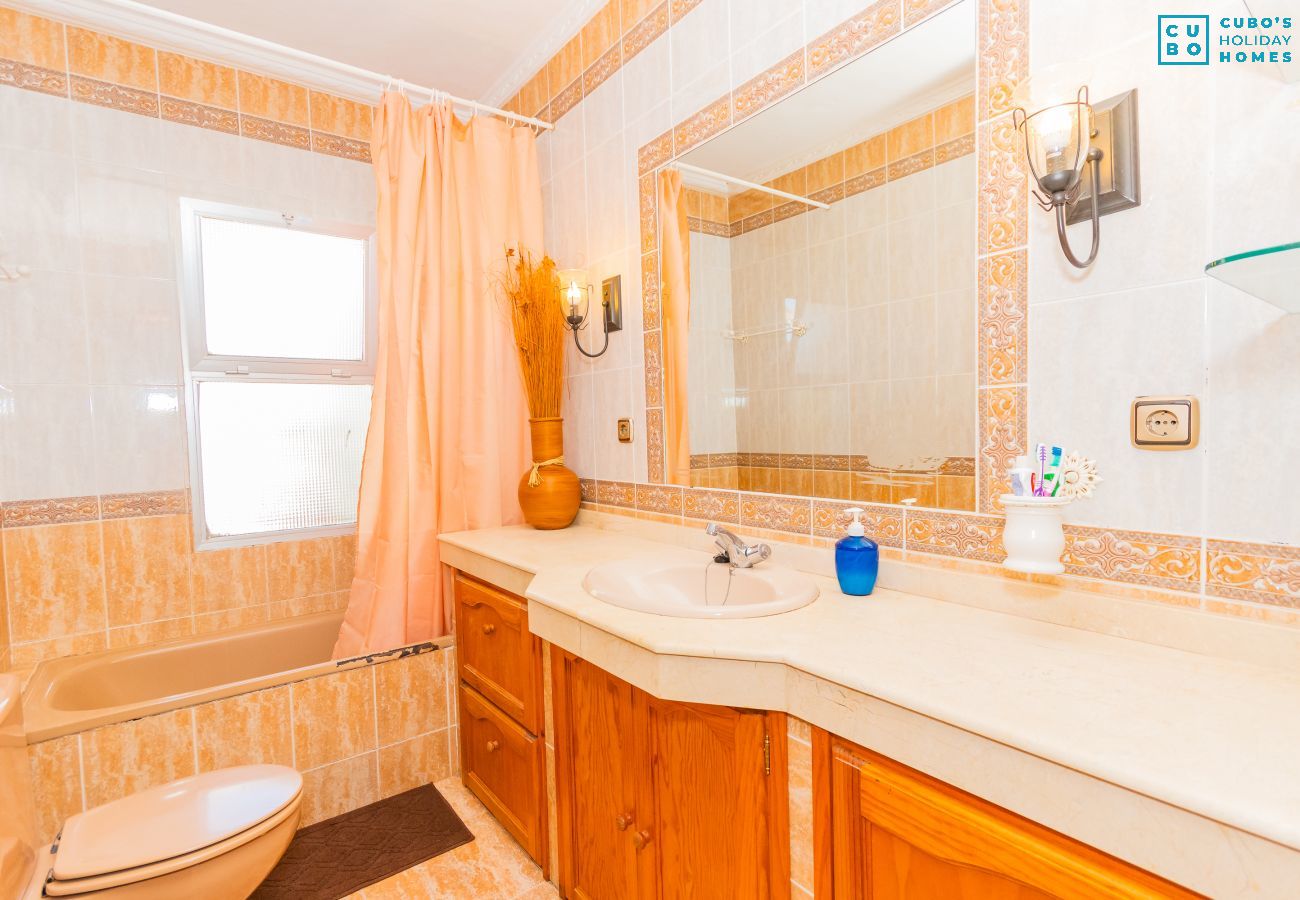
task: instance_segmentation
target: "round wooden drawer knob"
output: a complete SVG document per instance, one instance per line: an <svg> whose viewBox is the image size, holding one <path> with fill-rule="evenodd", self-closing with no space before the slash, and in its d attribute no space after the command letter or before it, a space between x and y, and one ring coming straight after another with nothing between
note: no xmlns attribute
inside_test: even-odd
<svg viewBox="0 0 1300 900"><path fill-rule="evenodd" d="M618 830L624 831L632 824L632 819L630 815L623 814L616 817L616 823Z"/></svg>
<svg viewBox="0 0 1300 900"><path fill-rule="evenodd" d="M496 740L490 740L486 742L486 748L487 752L491 753L497 751L500 746L500 742Z"/></svg>
<svg viewBox="0 0 1300 900"><path fill-rule="evenodd" d="M489 635L493 634L496 630L496 626L493 624L486 624L482 626L482 631L484 635Z"/></svg>
<svg viewBox="0 0 1300 900"><path fill-rule="evenodd" d="M638 831L633 836L634 847L639 851L645 848L651 841L651 834L647 831Z"/></svg>

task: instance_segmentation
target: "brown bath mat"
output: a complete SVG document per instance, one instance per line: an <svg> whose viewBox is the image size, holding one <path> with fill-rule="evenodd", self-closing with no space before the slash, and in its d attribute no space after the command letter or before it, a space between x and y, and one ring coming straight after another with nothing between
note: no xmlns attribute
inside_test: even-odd
<svg viewBox="0 0 1300 900"><path fill-rule="evenodd" d="M274 870L252 896L251 900L336 900L474 839L472 834L433 785L425 785L300 830Z"/></svg>

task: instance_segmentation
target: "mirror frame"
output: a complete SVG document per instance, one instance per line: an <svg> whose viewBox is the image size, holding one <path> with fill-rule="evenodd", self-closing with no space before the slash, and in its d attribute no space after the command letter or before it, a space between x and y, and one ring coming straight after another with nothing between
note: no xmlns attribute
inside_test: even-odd
<svg viewBox="0 0 1300 900"><path fill-rule="evenodd" d="M1009 489L1005 474L1015 457L1027 452L1027 251L1028 179L1010 116L1014 86L1027 77L1028 3L1006 4L988 0L964 0L977 4L975 150L977 174L977 383L976 511L946 511L929 507L908 511L905 504L864 503L870 530L886 545L902 546L906 511L908 541L927 543L927 535L944 538L942 551L995 561L1000 558L1000 522L987 516L1000 514L995 498ZM647 472L650 483L664 486L663 361L660 326L658 171L708 140L863 56L954 4L949 0L879 0L873 5L639 148L637 156L644 342ZM835 499L680 486L684 497L676 503L665 491L663 512L718 519L761 528L837 537L839 515L853 502ZM614 483L599 482L592 502L627 506ZM638 510L656 502L649 496L634 501Z"/></svg>

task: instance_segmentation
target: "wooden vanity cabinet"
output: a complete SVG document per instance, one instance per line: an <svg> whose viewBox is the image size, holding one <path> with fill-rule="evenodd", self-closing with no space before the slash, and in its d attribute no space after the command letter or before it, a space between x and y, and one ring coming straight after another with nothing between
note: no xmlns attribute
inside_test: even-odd
<svg viewBox="0 0 1300 900"><path fill-rule="evenodd" d="M830 873L835 900L932 900L1093 900L1104 898L1191 898L1200 896L1163 879L910 768L836 737L829 740L831 834Z"/></svg>
<svg viewBox="0 0 1300 900"><path fill-rule="evenodd" d="M525 600L458 572L454 576L455 608L459 683L458 692L462 781L544 870L548 869L545 762L544 758L541 641L529 631Z"/></svg>
<svg viewBox="0 0 1300 900"><path fill-rule="evenodd" d="M552 648L560 881L563 896L588 900L648 900L652 898L789 898L788 839L784 715L657 699L585 661Z"/></svg>

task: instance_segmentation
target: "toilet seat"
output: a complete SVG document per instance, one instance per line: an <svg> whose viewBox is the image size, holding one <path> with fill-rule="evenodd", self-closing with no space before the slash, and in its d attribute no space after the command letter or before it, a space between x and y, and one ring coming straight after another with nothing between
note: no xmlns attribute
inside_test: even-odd
<svg viewBox="0 0 1300 900"><path fill-rule="evenodd" d="M287 819L298 815L303 781L297 771L283 766L255 765L229 768L178 780L104 805L68 818L52 856L53 864L45 889L46 896L70 896L149 879L197 864L232 851L275 829Z"/></svg>

